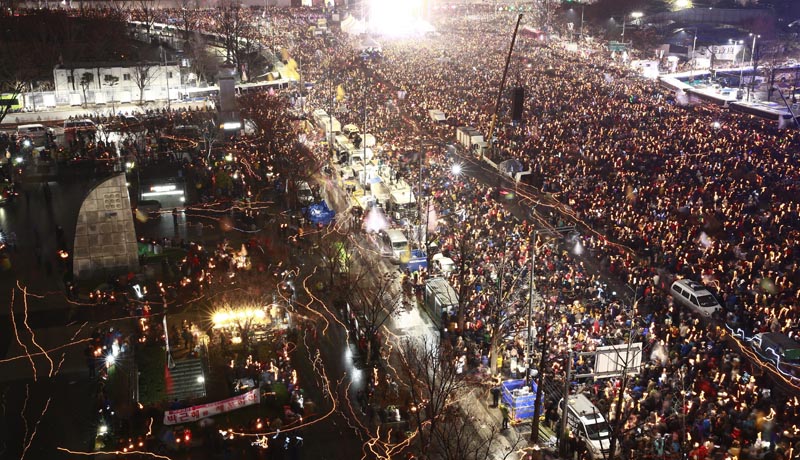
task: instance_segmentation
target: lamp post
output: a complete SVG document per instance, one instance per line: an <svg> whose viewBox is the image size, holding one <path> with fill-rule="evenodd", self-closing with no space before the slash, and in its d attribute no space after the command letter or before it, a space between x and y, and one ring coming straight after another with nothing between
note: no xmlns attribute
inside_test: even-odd
<svg viewBox="0 0 800 460"><path fill-rule="evenodd" d="M623 43L624 43L624 39L627 20L627 15L623 16L623 23L622 32L621 34ZM631 18L635 20L639 19L643 17L643 13L638 11L630 13Z"/></svg>
<svg viewBox="0 0 800 460"><path fill-rule="evenodd" d="M757 38L760 38L760 35L751 33L748 35L752 36L753 41L752 42L751 57L750 62L751 72L752 72L750 85L748 85L747 97L747 101L749 102L752 88L754 87L756 71L754 58L755 56L756 42Z"/></svg>
<svg viewBox="0 0 800 460"><path fill-rule="evenodd" d="M753 40L752 41L751 57L750 61L750 65L752 68L754 65L754 61L756 42L757 38L760 38L760 35L751 33L748 35L751 36ZM755 72L755 69L753 68L753 72Z"/></svg>
<svg viewBox="0 0 800 460"><path fill-rule="evenodd" d="M691 62L690 81L694 81L694 77L693 75L695 68L696 61L695 56L697 37L697 29L695 26L694 31L694 35L691 56Z"/></svg>
<svg viewBox="0 0 800 460"><path fill-rule="evenodd" d="M743 83L743 73L745 62L744 63L745 57L746 52L745 54L744 48L742 48L742 61L740 66L740 70L739 87L741 90ZM731 39L730 38L729 43L741 45L743 44L743 40L735 40ZM734 65L735 63L735 56L734 58Z"/></svg>

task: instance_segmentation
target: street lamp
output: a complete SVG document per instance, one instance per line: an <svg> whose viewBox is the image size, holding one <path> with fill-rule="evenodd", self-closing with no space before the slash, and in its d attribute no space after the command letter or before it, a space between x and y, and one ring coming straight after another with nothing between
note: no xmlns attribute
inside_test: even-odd
<svg viewBox="0 0 800 460"><path fill-rule="evenodd" d="M694 77L693 75L695 68L696 61L695 54L696 50L697 34L697 29L695 26L694 31L694 35L691 56L691 62L690 81L694 81Z"/></svg>
<svg viewBox="0 0 800 460"><path fill-rule="evenodd" d="M756 42L757 38L760 38L760 35L751 33L749 35L753 38L752 44L750 66L752 69L751 82L748 86L747 97L747 101L751 100L750 99L751 89L753 88L755 81L756 71L754 58L755 56Z"/></svg>
<svg viewBox="0 0 800 460"><path fill-rule="evenodd" d="M633 20L639 19L643 17L643 13L638 11L630 13L631 18L635 19ZM626 28L627 16L623 16L623 26L621 36L623 37L623 41L624 41L625 29Z"/></svg>
<svg viewBox="0 0 800 460"><path fill-rule="evenodd" d="M754 61L756 42L757 38L760 38L760 35L759 35L751 33L748 35L751 36L753 40L752 43L750 66L753 67L754 65ZM753 68L753 72L755 72L755 68Z"/></svg>
<svg viewBox="0 0 800 460"><path fill-rule="evenodd" d="M745 62L744 64L745 56L745 52L743 47L742 49L742 60L740 68L740 72L739 87L740 89L742 87L743 79L743 73ZM743 40L737 40L729 39L729 43L734 44L742 45L744 42ZM734 65L735 63L735 55L734 57Z"/></svg>

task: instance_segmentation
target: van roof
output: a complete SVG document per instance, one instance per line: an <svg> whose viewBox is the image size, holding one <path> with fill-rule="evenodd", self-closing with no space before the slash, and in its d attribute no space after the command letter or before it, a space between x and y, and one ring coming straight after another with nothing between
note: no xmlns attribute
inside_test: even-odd
<svg viewBox="0 0 800 460"><path fill-rule="evenodd" d="M405 235L402 230L398 229L389 229L385 231L391 240L401 241L407 241L407 239Z"/></svg>
<svg viewBox="0 0 800 460"><path fill-rule="evenodd" d="M601 413L596 407L583 393L569 396L569 406L575 413L581 417L584 417L588 419L592 419L603 418Z"/></svg>
<svg viewBox="0 0 800 460"><path fill-rule="evenodd" d="M678 285L686 289L691 291L696 294L711 294L711 292L703 285L692 280L686 279L679 279L674 282L673 285Z"/></svg>
<svg viewBox="0 0 800 460"><path fill-rule="evenodd" d="M17 130L23 129L38 128L44 128L44 125L40 124L25 124L23 125L19 125L17 128Z"/></svg>

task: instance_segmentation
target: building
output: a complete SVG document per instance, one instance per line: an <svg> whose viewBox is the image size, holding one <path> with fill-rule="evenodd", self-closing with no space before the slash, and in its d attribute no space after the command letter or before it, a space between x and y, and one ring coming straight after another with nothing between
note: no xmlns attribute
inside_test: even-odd
<svg viewBox="0 0 800 460"><path fill-rule="evenodd" d="M141 62L137 64L109 63L78 63L70 65L59 65L54 68L54 86L53 99L49 101L42 101L44 106L113 104L112 103L150 102L158 100L177 99L183 87L180 69L177 63L166 63Z"/></svg>

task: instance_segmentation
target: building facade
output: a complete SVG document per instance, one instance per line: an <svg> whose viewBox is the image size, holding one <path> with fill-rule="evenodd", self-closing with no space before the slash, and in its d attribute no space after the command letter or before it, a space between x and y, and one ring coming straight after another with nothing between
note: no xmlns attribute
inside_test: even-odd
<svg viewBox="0 0 800 460"><path fill-rule="evenodd" d="M159 63L143 62L138 64L124 65L120 63L59 65L54 68L54 99L50 105L97 105L118 103L149 102L160 100L177 99L183 87L180 67L175 63Z"/></svg>

